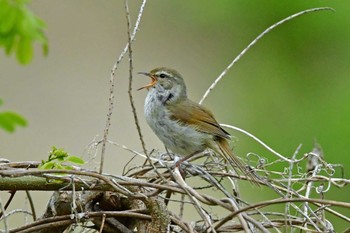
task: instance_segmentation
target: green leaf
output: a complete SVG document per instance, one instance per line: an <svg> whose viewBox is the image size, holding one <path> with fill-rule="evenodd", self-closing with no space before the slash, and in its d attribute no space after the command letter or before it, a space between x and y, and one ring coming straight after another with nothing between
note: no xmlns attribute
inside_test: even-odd
<svg viewBox="0 0 350 233"><path fill-rule="evenodd" d="M4 12L1 18L0 29L0 34L6 34L10 32L14 27L16 23L16 18L18 14L18 9L14 7L10 7L5 13Z"/></svg>
<svg viewBox="0 0 350 233"><path fill-rule="evenodd" d="M73 166L67 165L62 166L64 167L64 170L72 170L75 168L71 167Z"/></svg>
<svg viewBox="0 0 350 233"><path fill-rule="evenodd" d="M36 38L41 44L42 42L42 47L43 53L46 57L48 54L49 49L48 45L48 41L44 33L42 32L38 32L36 36Z"/></svg>
<svg viewBox="0 0 350 233"><path fill-rule="evenodd" d="M69 156L67 152L65 152L63 148L58 149L54 146L52 146L52 150L49 153L49 160L52 161L50 160L55 160L64 161L65 158Z"/></svg>
<svg viewBox="0 0 350 233"><path fill-rule="evenodd" d="M44 21L39 18L26 7L27 0L0 0L0 46L4 48L7 55L11 55L15 50L17 61L21 64L27 64L31 62L34 54L33 47L34 42L37 41L42 44L43 54L48 55L48 41L43 31L46 26Z"/></svg>
<svg viewBox="0 0 350 233"><path fill-rule="evenodd" d="M32 37L36 32L35 17L31 12L27 11L24 10L26 9L22 9L20 12L21 19L17 21L17 33L25 37Z"/></svg>
<svg viewBox="0 0 350 233"><path fill-rule="evenodd" d="M24 118L20 115L14 112L7 112L8 115L12 121L18 125L23 127L27 126L27 122L25 118Z"/></svg>
<svg viewBox="0 0 350 233"><path fill-rule="evenodd" d="M61 161L64 161L65 158L69 156L67 152L66 152L61 148L58 150L54 152L56 153L54 153L56 158Z"/></svg>
<svg viewBox="0 0 350 233"><path fill-rule="evenodd" d="M67 162L71 162L77 164L84 164L85 162L84 160L76 156L69 156L64 160Z"/></svg>
<svg viewBox="0 0 350 233"><path fill-rule="evenodd" d="M72 170L73 168L73 166L63 164L67 162L78 164L82 164L86 163L80 158L76 156L71 156L62 148L57 149L57 147L53 146L52 145L52 149L49 153L49 157L48 161L45 162L44 160L42 163L43 165L41 166L44 166L44 164L54 164L55 165L51 167L51 169L55 169ZM46 165L46 167L50 167L47 165Z"/></svg>
<svg viewBox="0 0 350 233"><path fill-rule="evenodd" d="M33 54L33 47L31 39L24 37L22 37L19 41L16 56L17 54L17 60L22 64L27 64L32 60Z"/></svg>
<svg viewBox="0 0 350 233"><path fill-rule="evenodd" d="M6 17L7 13L7 12L11 10L11 6L8 3L8 1L3 0L1 1L0 2L0 21L1 21Z"/></svg>
<svg viewBox="0 0 350 233"><path fill-rule="evenodd" d="M46 41L47 42L42 42L42 47L43 53L46 57L48 55L49 51L48 42Z"/></svg>
<svg viewBox="0 0 350 233"><path fill-rule="evenodd" d="M15 35L11 34L1 37L1 43L5 48L6 55L10 55L14 50L15 47L17 47L17 40L15 40Z"/></svg>
<svg viewBox="0 0 350 233"><path fill-rule="evenodd" d="M64 168L66 167L60 164L60 163L56 163L55 165L55 169L66 170L68 169Z"/></svg>
<svg viewBox="0 0 350 233"><path fill-rule="evenodd" d="M25 118L14 112L0 112L0 127L9 132L14 132L16 127L16 126L20 126L24 127L27 126L27 122Z"/></svg>
<svg viewBox="0 0 350 233"><path fill-rule="evenodd" d="M42 164L37 168L47 170L49 169L52 169L55 165L56 163L52 161L48 162L46 162Z"/></svg>

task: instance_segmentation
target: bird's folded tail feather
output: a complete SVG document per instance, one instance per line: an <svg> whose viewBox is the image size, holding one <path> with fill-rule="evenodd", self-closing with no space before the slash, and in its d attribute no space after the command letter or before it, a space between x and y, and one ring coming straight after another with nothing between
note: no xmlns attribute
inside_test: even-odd
<svg viewBox="0 0 350 233"><path fill-rule="evenodd" d="M247 178L250 182L255 184L260 187L260 183L258 177L255 175L253 170L247 166L244 165L239 159L239 158L234 155L226 139L221 139L217 140L217 144L221 153L221 154L225 159L233 168L236 172L237 174L237 170L241 171Z"/></svg>

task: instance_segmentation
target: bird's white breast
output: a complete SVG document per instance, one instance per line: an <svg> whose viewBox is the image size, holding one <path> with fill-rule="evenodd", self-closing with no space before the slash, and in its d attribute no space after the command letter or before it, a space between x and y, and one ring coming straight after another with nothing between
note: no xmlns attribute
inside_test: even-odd
<svg viewBox="0 0 350 233"><path fill-rule="evenodd" d="M152 129L158 137L165 145L169 149L173 152L183 156L189 155L195 152L203 151L206 147L205 143L212 136L198 131L194 128L179 122L170 118L171 114L167 109L166 104L162 100L167 93L162 93L158 92L155 88L151 88L145 100L144 112L147 122Z"/></svg>

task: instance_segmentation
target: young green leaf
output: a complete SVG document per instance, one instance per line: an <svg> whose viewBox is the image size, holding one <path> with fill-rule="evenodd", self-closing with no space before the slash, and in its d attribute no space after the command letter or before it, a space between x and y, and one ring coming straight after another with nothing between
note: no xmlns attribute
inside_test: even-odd
<svg viewBox="0 0 350 233"><path fill-rule="evenodd" d="M70 162L77 164L84 164L85 162L84 160L76 156L68 156L65 160L65 161Z"/></svg>
<svg viewBox="0 0 350 233"><path fill-rule="evenodd" d="M16 50L17 60L22 64L27 64L32 60L33 54L33 49L32 40L28 38L24 37L22 37L19 41L17 51Z"/></svg>
<svg viewBox="0 0 350 233"><path fill-rule="evenodd" d="M41 166L40 164L38 168L41 169L46 170L51 169L55 167L55 162L53 161L48 162L42 163Z"/></svg>
<svg viewBox="0 0 350 233"><path fill-rule="evenodd" d="M68 169L64 168L66 167L60 164L60 163L56 163L55 165L55 169L66 170Z"/></svg>
<svg viewBox="0 0 350 233"><path fill-rule="evenodd" d="M11 7L3 14L1 18L2 18L0 26L0 34L4 34L11 33L9 32L13 29L16 24L16 18L18 14L18 12L17 8L13 7Z"/></svg>
<svg viewBox="0 0 350 233"><path fill-rule="evenodd" d="M21 64L28 64L32 60L34 51L33 50L33 45L35 41L37 41L42 44L43 54L47 56L48 50L48 41L43 31L46 26L45 23L27 8L28 0L0 0L0 46L4 48L7 55L11 55L15 50L17 61Z"/></svg>

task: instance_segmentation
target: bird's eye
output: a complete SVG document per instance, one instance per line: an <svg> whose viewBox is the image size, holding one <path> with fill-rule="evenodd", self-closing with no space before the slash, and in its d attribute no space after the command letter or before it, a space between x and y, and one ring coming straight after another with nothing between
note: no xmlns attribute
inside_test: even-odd
<svg viewBox="0 0 350 233"><path fill-rule="evenodd" d="M163 73L162 73L158 76L161 78L165 78L167 76Z"/></svg>

